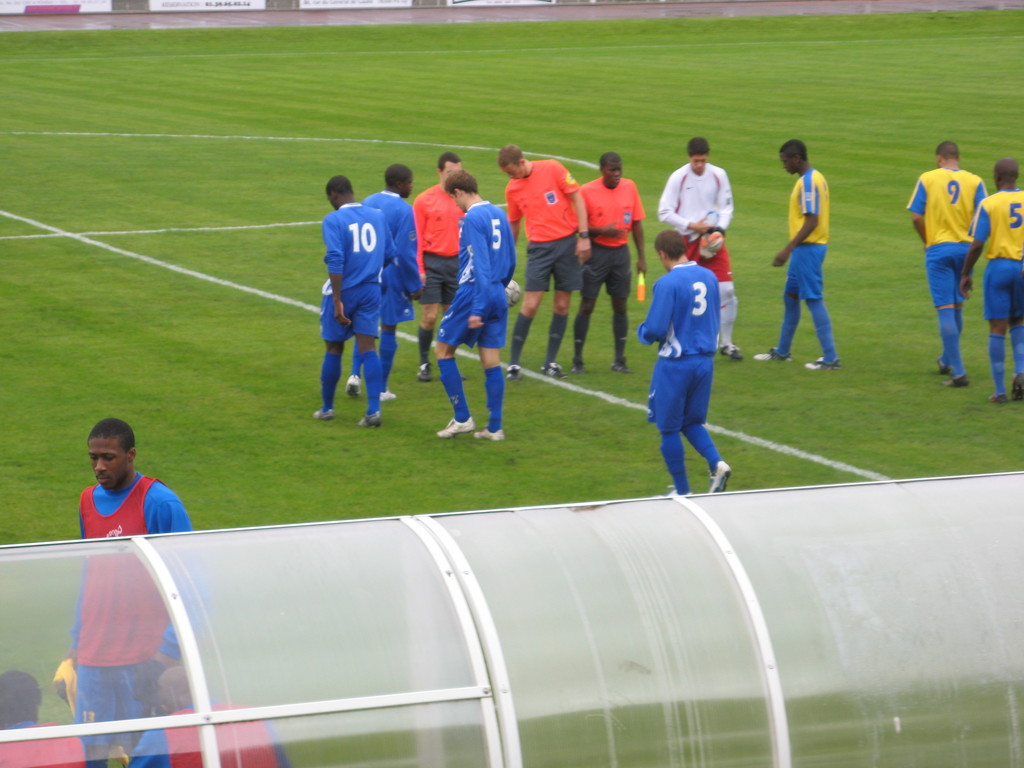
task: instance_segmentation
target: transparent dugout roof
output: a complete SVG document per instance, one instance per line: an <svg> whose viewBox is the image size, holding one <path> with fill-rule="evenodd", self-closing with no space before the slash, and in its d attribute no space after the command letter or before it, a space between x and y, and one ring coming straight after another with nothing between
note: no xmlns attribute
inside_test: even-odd
<svg viewBox="0 0 1024 768"><path fill-rule="evenodd" d="M0 672L18 669L39 681L43 694L38 728L0 728L0 765L39 768L65 747L118 742L140 768L185 750L204 766L324 768L331 766L658 766L1024 766L1021 713L1024 696L1024 599L1021 595L1024 473L628 501L0 548ZM80 650L79 678L103 688L113 668L143 669L149 657L127 658L134 648L157 644L179 656L180 697L163 701L163 665L131 679L153 705L135 720L76 723L51 682L75 632Z"/></svg>

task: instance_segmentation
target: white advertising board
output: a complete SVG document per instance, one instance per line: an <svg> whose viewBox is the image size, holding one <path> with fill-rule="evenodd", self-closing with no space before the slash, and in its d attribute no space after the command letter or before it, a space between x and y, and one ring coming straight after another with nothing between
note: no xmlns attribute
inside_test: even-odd
<svg viewBox="0 0 1024 768"><path fill-rule="evenodd" d="M112 0L52 0L0 0L0 14L38 14L57 13L61 14L72 13L110 13L112 9Z"/></svg>
<svg viewBox="0 0 1024 768"><path fill-rule="evenodd" d="M266 10L266 0L149 0L149 11L179 12L231 11L235 10Z"/></svg>
<svg viewBox="0 0 1024 768"><path fill-rule="evenodd" d="M303 10L344 9L368 9L391 8L411 8L413 0L300 0L299 8Z"/></svg>

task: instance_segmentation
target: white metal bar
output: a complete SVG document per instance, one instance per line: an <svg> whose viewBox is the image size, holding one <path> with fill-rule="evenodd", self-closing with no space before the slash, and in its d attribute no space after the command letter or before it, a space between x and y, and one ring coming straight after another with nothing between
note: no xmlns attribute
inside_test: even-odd
<svg viewBox="0 0 1024 768"><path fill-rule="evenodd" d="M488 691L494 691L489 678L485 655L473 618L473 613L452 564L432 532L415 517L405 517L401 520L420 540L432 558L443 579L459 623L470 660L474 681ZM490 768L503 768L502 741L495 706L485 699L481 699L481 713Z"/></svg>
<svg viewBox="0 0 1024 768"><path fill-rule="evenodd" d="M507 667L498 632L482 589L469 563L461 549L445 528L430 516L416 516L415 521L431 532L443 550L465 595L473 616L489 671L497 716L504 768L522 768L522 755L514 703Z"/></svg>
<svg viewBox="0 0 1024 768"><path fill-rule="evenodd" d="M65 737L141 731L162 728L211 725L299 717L457 701L468 701L491 698L491 690L485 687L471 686L365 697L211 711L129 720L108 721L99 723L47 726L25 729L0 730L0 743Z"/></svg>
<svg viewBox="0 0 1024 768"><path fill-rule="evenodd" d="M724 531L691 497L675 497L676 501L694 516L709 534L722 555L741 594L754 632L755 642L760 659L763 678L767 691L770 731L772 739L774 768L792 768L792 757L787 712L777 663L766 619L752 582L744 566Z"/></svg>
<svg viewBox="0 0 1024 768"><path fill-rule="evenodd" d="M200 713L205 713L213 709L199 651L197 639L179 590L169 569L151 542L145 538L137 537L132 540L138 547L166 599L167 606L174 625L192 696L193 708ZM221 768L215 730L212 726L205 725L199 729L199 740L204 766L211 768Z"/></svg>

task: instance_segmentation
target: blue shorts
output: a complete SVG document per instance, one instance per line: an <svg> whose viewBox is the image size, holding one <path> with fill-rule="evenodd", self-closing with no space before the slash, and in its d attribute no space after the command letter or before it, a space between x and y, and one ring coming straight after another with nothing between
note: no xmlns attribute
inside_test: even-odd
<svg viewBox="0 0 1024 768"><path fill-rule="evenodd" d="M320 318L321 322L321 336L325 341L336 342L344 342L356 334L377 337L379 333L381 298L381 286L376 283L365 283L350 289L342 287L341 298L344 305L345 314L351 322L346 326L340 325L334 317L333 296L326 294L322 297ZM323 290L330 291L329 284Z"/></svg>
<svg viewBox="0 0 1024 768"><path fill-rule="evenodd" d="M959 304L965 301L959 289L962 270L969 245L969 243L938 243L927 248L925 266L934 307Z"/></svg>
<svg viewBox="0 0 1024 768"><path fill-rule="evenodd" d="M1024 317L1024 279L1021 272L1022 261L1005 258L994 258L986 264L983 281L984 289L984 318L990 320Z"/></svg>
<svg viewBox="0 0 1024 768"><path fill-rule="evenodd" d="M479 346L484 348L499 349L505 346L507 333L508 305L504 286L499 283L489 283L488 288L489 295L482 319L484 324L481 328L469 329L468 324L474 296L474 286L471 282L460 285L448 312L443 316L437 335L437 340L451 346L464 345L470 347Z"/></svg>
<svg viewBox="0 0 1024 768"><path fill-rule="evenodd" d="M114 720L139 718L145 716L144 704L135 698L136 672L140 664L106 667L77 665L77 689L75 715L75 723L104 722ZM109 734L82 737L83 744L118 744L127 745L135 734Z"/></svg>
<svg viewBox="0 0 1024 768"><path fill-rule="evenodd" d="M827 250L827 244L805 244L798 245L792 252L784 291L788 294L796 295L800 300L817 299L823 298L823 272L822 268Z"/></svg>
<svg viewBox="0 0 1024 768"><path fill-rule="evenodd" d="M403 289L398 268L393 264L384 269L382 277L382 292L380 310L380 322L385 325L392 326L415 319L415 314L413 304L407 293Z"/></svg>
<svg viewBox="0 0 1024 768"><path fill-rule="evenodd" d="M714 355L686 355L679 358L659 357L653 371L649 396L647 420L656 424L659 431L670 433L679 432L686 426L705 423L710 400L714 366Z"/></svg>

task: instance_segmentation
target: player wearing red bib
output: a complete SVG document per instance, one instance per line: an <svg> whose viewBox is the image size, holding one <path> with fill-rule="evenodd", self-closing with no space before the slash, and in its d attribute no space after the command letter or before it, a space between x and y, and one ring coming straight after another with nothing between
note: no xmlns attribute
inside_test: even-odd
<svg viewBox="0 0 1024 768"><path fill-rule="evenodd" d="M177 663L181 654L162 599L143 563L132 552L95 555L87 561L72 637L71 657L77 664L76 723L145 717L151 715L154 702L144 700L160 670ZM135 470L135 433L125 421L110 418L100 421L89 434L88 451L97 484L81 493L79 514L82 538L102 538L188 531L192 526L182 502L166 485ZM84 737L89 765L105 766L110 749L119 746L130 754L133 738L131 734Z"/></svg>

